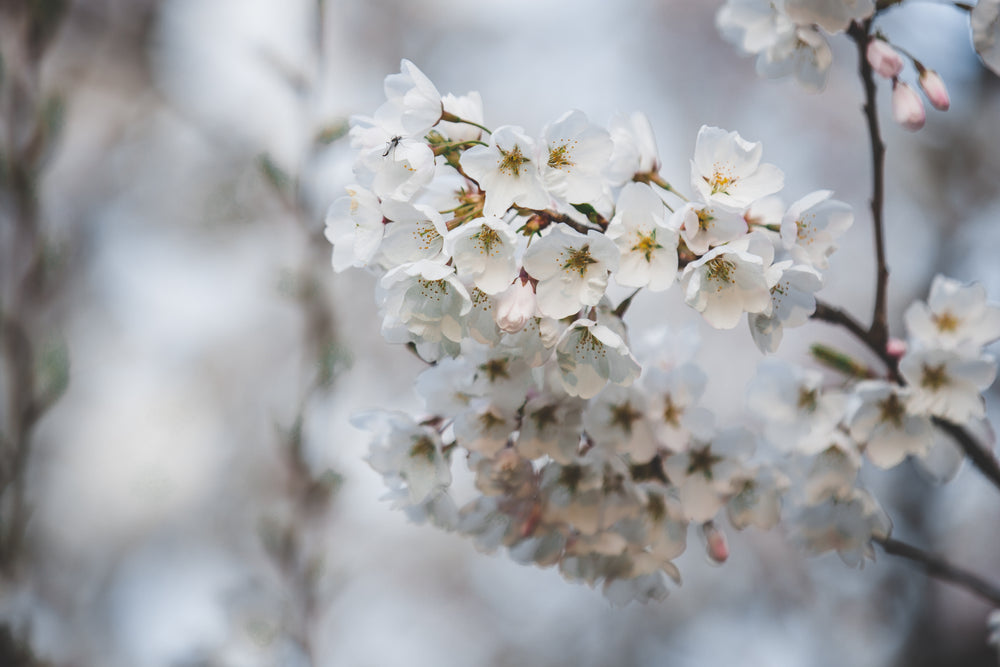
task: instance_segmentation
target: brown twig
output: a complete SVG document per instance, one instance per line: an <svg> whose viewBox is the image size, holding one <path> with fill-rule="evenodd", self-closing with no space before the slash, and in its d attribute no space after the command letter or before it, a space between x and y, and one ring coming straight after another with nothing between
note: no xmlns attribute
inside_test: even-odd
<svg viewBox="0 0 1000 667"><path fill-rule="evenodd" d="M907 559L914 563L929 576L958 586L991 603L996 606L1000 606L1000 586L986 580L979 576L962 569L939 557L904 542L890 538L873 537L872 541L880 545L887 554Z"/></svg>
<svg viewBox="0 0 1000 667"><path fill-rule="evenodd" d="M884 205L884 177L885 145L881 136L876 103L876 90L873 70L866 56L872 19L860 23L854 22L847 32L857 45L859 62L859 74L862 80L865 96L864 110L870 140L872 161L872 197L870 203L872 216L876 257L876 292L871 325L869 332L872 339L880 348L884 348L888 339L887 290L889 273L885 256L883 211Z"/></svg>

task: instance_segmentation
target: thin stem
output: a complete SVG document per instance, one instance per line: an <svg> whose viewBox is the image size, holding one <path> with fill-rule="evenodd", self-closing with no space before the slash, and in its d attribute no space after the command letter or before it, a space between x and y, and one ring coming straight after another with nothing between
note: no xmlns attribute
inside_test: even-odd
<svg viewBox="0 0 1000 667"><path fill-rule="evenodd" d="M904 558L916 564L929 576L956 585L993 604L1000 606L1000 586L956 566L943 559L904 542L890 538L883 538L873 537L872 541L878 543L887 554Z"/></svg>
<svg viewBox="0 0 1000 667"><path fill-rule="evenodd" d="M442 121L449 122L467 124L482 130L488 134L493 134L490 130L484 126L471 120L465 119L449 112L443 111L441 118Z"/></svg>
<svg viewBox="0 0 1000 667"><path fill-rule="evenodd" d="M953 438L966 455L980 471L996 488L1000 490L1000 463L990 450L979 445L976 439L963 427L955 423L939 417L933 417L932 420L935 426Z"/></svg>
<svg viewBox="0 0 1000 667"><path fill-rule="evenodd" d="M871 326L869 331L873 342L883 349L888 339L887 290L889 273L885 256L883 210L884 206L884 169L885 147L880 130L876 102L876 90L873 71L866 54L872 22L872 18L860 23L853 23L847 32L857 45L859 64L859 74L862 80L865 94L865 103L863 107L869 133L872 161L872 194L871 205L876 257L876 293Z"/></svg>

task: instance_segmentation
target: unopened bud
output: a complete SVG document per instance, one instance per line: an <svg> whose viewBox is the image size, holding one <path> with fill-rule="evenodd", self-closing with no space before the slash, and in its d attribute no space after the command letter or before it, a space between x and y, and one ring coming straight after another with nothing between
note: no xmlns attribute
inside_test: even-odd
<svg viewBox="0 0 1000 667"><path fill-rule="evenodd" d="M907 345L905 341L897 338L890 338L886 344L886 351L889 356L893 358L898 359L905 355L907 350Z"/></svg>
<svg viewBox="0 0 1000 667"><path fill-rule="evenodd" d="M513 334L522 330L527 323L535 314L535 304L536 300L535 293L530 281L519 278L501 295L496 307L496 322L500 329L507 333Z"/></svg>
<svg viewBox="0 0 1000 667"><path fill-rule="evenodd" d="M876 38L872 38L869 42L866 54L868 62L876 73L885 78L891 79L899 75L903 68L904 62L901 55L890 45L886 41Z"/></svg>
<svg viewBox="0 0 1000 667"><path fill-rule="evenodd" d="M896 80L893 85L892 104L893 120L904 128L911 131L916 131L922 128L925 122L926 116L923 103L915 91L908 84Z"/></svg>
<svg viewBox="0 0 1000 667"><path fill-rule="evenodd" d="M712 521L703 524L702 528L703 534L706 540L706 552L709 558L714 562L720 564L724 563L729 558L729 550L727 538L723 532L716 527Z"/></svg>
<svg viewBox="0 0 1000 667"><path fill-rule="evenodd" d="M919 78L919 84L931 105L935 108L941 111L947 111L950 107L950 99L944 83L941 77L934 70L926 69L921 70Z"/></svg>

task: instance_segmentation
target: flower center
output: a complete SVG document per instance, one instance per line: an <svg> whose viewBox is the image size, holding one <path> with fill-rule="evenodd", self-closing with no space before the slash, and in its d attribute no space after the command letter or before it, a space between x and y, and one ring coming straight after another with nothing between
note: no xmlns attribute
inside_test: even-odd
<svg viewBox="0 0 1000 667"><path fill-rule="evenodd" d="M489 227L484 226L471 238L478 243L483 253L487 255L493 255L493 247L503 245L499 233L495 230Z"/></svg>
<svg viewBox="0 0 1000 667"><path fill-rule="evenodd" d="M932 315L932 320L940 332L953 332L957 330L961 322L960 320L949 311L945 311L944 313Z"/></svg>
<svg viewBox="0 0 1000 667"><path fill-rule="evenodd" d="M925 363L922 367L922 374L920 382L921 386L936 391L949 383L949 379L945 370L945 364L942 363L936 366L929 366Z"/></svg>
<svg viewBox="0 0 1000 667"><path fill-rule="evenodd" d="M433 461L435 456L436 450L434 443L428 436L418 436L414 438L414 443L411 448L409 454L410 458L425 458L429 461Z"/></svg>
<svg viewBox="0 0 1000 667"><path fill-rule="evenodd" d="M637 420L641 418L642 414L634 409L629 402L619 405L614 405L610 406L611 414L610 424L618 427L627 435L631 435L632 429L632 424Z"/></svg>
<svg viewBox="0 0 1000 667"><path fill-rule="evenodd" d="M715 167L711 178L708 182L711 188L711 194L719 194L717 193L729 194L728 189L736 183L738 179L730 175L730 169L726 166L715 165Z"/></svg>
<svg viewBox="0 0 1000 667"><path fill-rule="evenodd" d="M656 232L654 229L648 236L641 236L631 250L643 254L647 262L651 261L651 258L654 251L663 247L663 246L656 241Z"/></svg>
<svg viewBox="0 0 1000 667"><path fill-rule="evenodd" d="M706 263L708 278L717 282L730 284L733 283L733 273L736 267L734 263L721 257L716 257Z"/></svg>
<svg viewBox="0 0 1000 667"><path fill-rule="evenodd" d="M580 248L571 250L568 258L564 264L562 269L579 272L580 276L584 276L589 266L598 262L590 255L589 248L589 243Z"/></svg>
<svg viewBox="0 0 1000 667"><path fill-rule="evenodd" d="M723 461L723 458L712 453L710 444L698 449L692 449L689 454L689 462L687 472L688 476L698 473L703 474L707 480L713 480L713 474L712 469L714 465Z"/></svg>
<svg viewBox="0 0 1000 667"><path fill-rule="evenodd" d="M700 230L707 231L711 222L716 218L712 213L712 209L705 208L696 212L696 216L698 220L698 226Z"/></svg>
<svg viewBox="0 0 1000 667"><path fill-rule="evenodd" d="M567 169L575 165L571 158L570 147L565 144L562 144L556 147L550 147L547 164L550 168L557 169Z"/></svg>
<svg viewBox="0 0 1000 667"><path fill-rule="evenodd" d="M516 145L509 151L505 151L501 148L498 148L502 158L499 162L499 171L514 177L520 177L522 170L522 165L530 162L531 160L522 154L520 146Z"/></svg>
<svg viewBox="0 0 1000 667"><path fill-rule="evenodd" d="M905 407L894 392L877 404L880 411L880 421L885 422L889 422L898 428L902 428L902 419L905 413Z"/></svg>

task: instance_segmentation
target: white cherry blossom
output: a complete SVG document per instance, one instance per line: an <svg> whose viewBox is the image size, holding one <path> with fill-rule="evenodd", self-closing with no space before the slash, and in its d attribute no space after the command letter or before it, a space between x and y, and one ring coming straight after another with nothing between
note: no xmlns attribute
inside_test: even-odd
<svg viewBox="0 0 1000 667"><path fill-rule="evenodd" d="M1000 307L988 303L984 287L980 284L966 285L958 281L939 274L933 280L927 302L915 302L905 311L905 321L910 335L921 345L951 349L966 345L981 347L1000 338Z"/></svg>
<svg viewBox="0 0 1000 667"><path fill-rule="evenodd" d="M514 204L530 208L545 208L549 202L549 197L542 184L535 159L536 153L535 142L525 134L522 128L506 125L497 128L490 137L490 146L474 146L463 153L460 166L475 180L487 194L483 214L487 216L501 216Z"/></svg>
<svg viewBox="0 0 1000 667"><path fill-rule="evenodd" d="M658 151L652 127L646 115L639 111L628 114L623 112L615 113L609 121L609 131L613 146L604 175L612 185L623 185L632 180L636 174L654 173L658 171L660 164Z"/></svg>
<svg viewBox="0 0 1000 667"><path fill-rule="evenodd" d="M703 255L712 247L737 239L747 233L748 227L746 220L740 211L723 206L696 202L687 202L672 214L669 225L674 229L678 229L689 250L698 255Z"/></svg>
<svg viewBox="0 0 1000 667"><path fill-rule="evenodd" d="M433 151L425 142L406 139L400 139L387 147L377 146L360 155L355 165L354 172L359 182L369 188L381 199L394 199L402 201L409 201L415 198L420 191L431 182L435 173L435 165Z"/></svg>
<svg viewBox="0 0 1000 667"><path fill-rule="evenodd" d="M373 411L356 415L351 421L354 426L373 433L368 461L375 470L391 481L405 488L406 494L404 503L412 505L418 505L445 491L451 482L450 468L443 454L441 440L435 429L416 424L412 418L402 412Z"/></svg>
<svg viewBox="0 0 1000 667"><path fill-rule="evenodd" d="M700 313L711 326L720 329L733 329L743 313L768 313L773 305L764 270L770 265L773 248L766 239L751 235L744 239L717 247L695 262L687 265L682 275L685 291L685 302Z"/></svg>
<svg viewBox="0 0 1000 667"><path fill-rule="evenodd" d="M783 187L784 174L774 165L761 163L762 144L746 141L736 132L730 132L716 127L702 126L697 136L694 158L691 162L691 183L704 202L742 210L758 199L774 193Z"/></svg>
<svg viewBox="0 0 1000 667"><path fill-rule="evenodd" d="M462 319L470 310L472 305L468 293L454 273L454 268L429 260L422 260L389 270L379 283L384 291L381 304L385 311L383 330L390 329L398 323L403 325L413 335L426 342L439 342L442 338L455 342L462 341L463 326Z"/></svg>
<svg viewBox="0 0 1000 667"><path fill-rule="evenodd" d="M454 261L459 277L471 277L476 287L487 294L494 295L504 291L510 286L519 271L514 256L517 237L505 221L495 217L486 217L473 220L447 233L444 242L444 250Z"/></svg>
<svg viewBox="0 0 1000 667"><path fill-rule="evenodd" d="M391 200L387 200L382 203L382 213L389 222L385 227L385 236L380 247L380 259L390 268L403 264L439 257L443 250L443 239L447 231L444 219L438 212L429 206Z"/></svg>
<svg viewBox="0 0 1000 667"><path fill-rule="evenodd" d="M828 269L828 257L835 251L837 239L852 225L854 218L851 207L845 203L831 199L832 191L822 190L809 194L792 204L784 215L781 224L781 238L784 245L798 261L807 263L818 269Z"/></svg>
<svg viewBox="0 0 1000 667"><path fill-rule="evenodd" d="M445 112L480 125L484 124L484 112L482 99L479 91L473 91L463 96L456 96L450 93L443 96L441 100ZM474 125L467 123L459 123L447 121L441 121L436 127L446 138L453 142L471 141L480 139L482 130Z"/></svg>
<svg viewBox="0 0 1000 667"><path fill-rule="evenodd" d="M607 287L609 272L618 268L619 252L614 243L603 234L593 230L584 235L560 223L553 226L547 235L533 240L523 257L523 265L528 274L537 281L536 291L538 311L543 315L558 319L575 314L584 306L595 306L603 296Z"/></svg>
<svg viewBox="0 0 1000 667"><path fill-rule="evenodd" d="M603 193L604 180L602 173L608 162L612 148L612 141L607 131L590 123L583 112L576 110L567 113L545 128L540 166L543 184L551 195L569 203L589 203L597 201Z"/></svg>
<svg viewBox="0 0 1000 667"><path fill-rule="evenodd" d="M619 195L615 213L606 231L606 236L615 242L621 254L618 268L614 275L616 283L628 287L647 287L652 291L663 291L675 282L678 266L677 247L678 237L677 232L666 224L666 210L660 197L647 184L634 182L626 185Z"/></svg>
<svg viewBox="0 0 1000 667"><path fill-rule="evenodd" d="M347 268L364 266L375 256L385 232L382 213L378 200L373 193L361 187L350 186L346 188L348 195L337 199L329 208L326 218L325 236L333 245L332 262L333 270L339 273Z"/></svg>
<svg viewBox="0 0 1000 667"><path fill-rule="evenodd" d="M574 322L566 331L556 345L556 356L563 388L569 395L584 398L592 398L609 382L626 386L632 383L639 376L641 369L622 338L608 327L588 319L581 319Z"/></svg>
<svg viewBox="0 0 1000 667"><path fill-rule="evenodd" d="M913 390L909 405L910 410L919 414L932 414L961 424L971 418L982 418L985 413L985 405L980 392L988 387L995 379L997 367L994 358L987 356L971 358L952 350L928 349L911 351L900 360L899 367L900 373Z"/></svg>
<svg viewBox="0 0 1000 667"><path fill-rule="evenodd" d="M822 278L816 270L803 264L794 264L792 260L787 260L775 264L768 270L767 275L772 301L772 308L769 314L758 313L747 316L752 337L755 343L762 352L774 353L782 340L784 327L797 327L805 324L816 308L815 294L822 286Z"/></svg>
<svg viewBox="0 0 1000 667"><path fill-rule="evenodd" d="M909 455L923 458L932 446L932 424L926 416L914 415L907 412L910 390L884 381L867 381L858 384L853 391L859 403L852 409L848 419L851 436L858 442L864 445L864 453L876 466L886 469L896 466Z"/></svg>
<svg viewBox="0 0 1000 667"><path fill-rule="evenodd" d="M434 84L411 61L403 59L400 66L401 72L385 77L384 88L387 100L375 113L375 121L390 129L398 129L400 135L421 137L440 120L442 113L441 96Z"/></svg>

